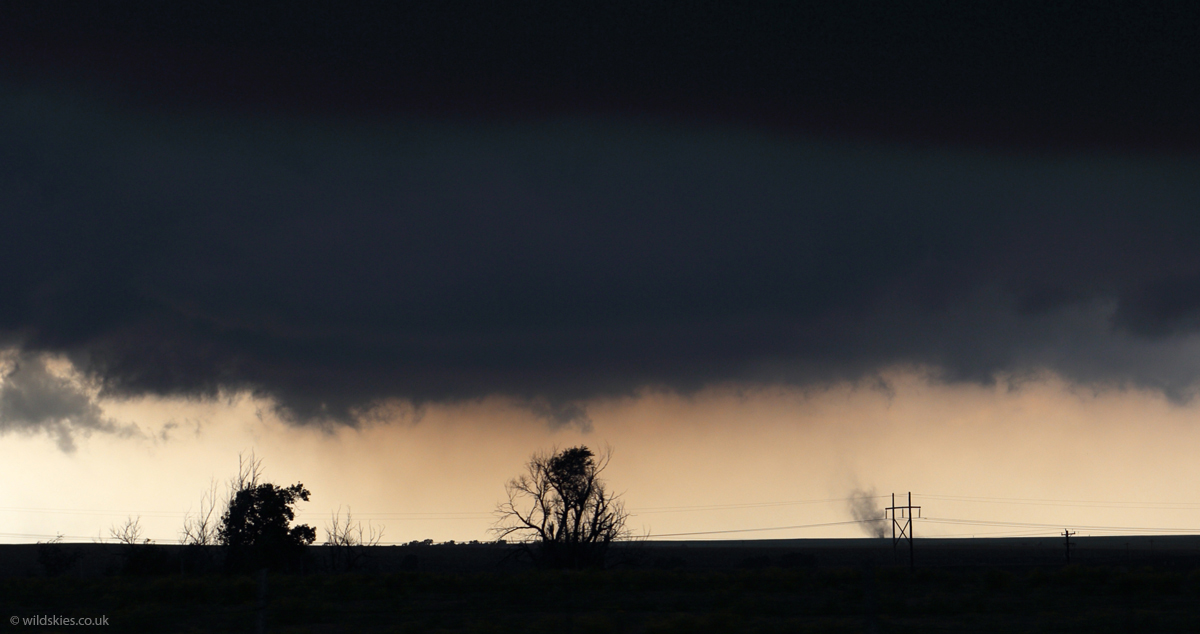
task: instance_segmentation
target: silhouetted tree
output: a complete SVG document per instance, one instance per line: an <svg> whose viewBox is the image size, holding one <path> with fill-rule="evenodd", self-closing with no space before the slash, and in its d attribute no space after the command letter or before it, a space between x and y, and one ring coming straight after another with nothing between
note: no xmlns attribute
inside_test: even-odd
<svg viewBox="0 0 1200 634"><path fill-rule="evenodd" d="M124 559L123 572L127 574L155 574L164 572L170 568L170 560L165 552L153 546L153 540L143 537L140 517L135 518L130 516L121 526L113 525L109 528L110 539L122 545L120 555Z"/></svg>
<svg viewBox="0 0 1200 634"><path fill-rule="evenodd" d="M330 523L325 526L327 537L323 545L328 547L330 568L335 571L347 572L355 570L364 564L372 547L378 545L382 538L384 531L383 527L372 527L369 522L365 530L360 521L354 521L349 507L343 520L340 509L331 516Z"/></svg>
<svg viewBox="0 0 1200 634"><path fill-rule="evenodd" d="M618 496L608 492L600 476L610 461L611 449L598 456L584 445L557 452L536 453L527 464L527 472L512 480L506 485L508 501L497 506L497 522L492 530L498 540L516 536L537 563L552 567L581 568L603 565L605 555L611 542L629 536L625 526L628 516Z"/></svg>
<svg viewBox="0 0 1200 634"><path fill-rule="evenodd" d="M140 544L149 544L151 540L147 539L143 540L141 536L142 532L140 524L140 517L134 518L130 516L123 525L119 526L114 525L110 527L110 538L119 543L128 546L134 546Z"/></svg>
<svg viewBox="0 0 1200 634"><path fill-rule="evenodd" d="M180 536L180 541L185 547L181 552L180 571L189 570L195 572L205 572L211 569L213 562L213 549L209 548L219 543L220 516L217 507L220 499L216 479L210 482L209 489L202 494L198 511L194 513L190 511L186 514Z"/></svg>
<svg viewBox="0 0 1200 634"><path fill-rule="evenodd" d="M226 566L234 570L250 570L262 567L273 568L287 567L298 561L303 554L303 547L312 544L316 537L315 529L307 525L290 526L295 516L293 507L298 501L309 501L310 492L299 483L284 488L261 480L261 462L252 456L249 461L239 460L239 475L232 483L230 500L222 517L217 535L219 543L226 547Z"/></svg>
<svg viewBox="0 0 1200 634"><path fill-rule="evenodd" d="M190 546L210 546L218 543L218 518L214 517L216 510L218 497L216 480L210 483L209 490L202 495L198 512L194 514L190 512L185 516L180 541L184 544Z"/></svg>

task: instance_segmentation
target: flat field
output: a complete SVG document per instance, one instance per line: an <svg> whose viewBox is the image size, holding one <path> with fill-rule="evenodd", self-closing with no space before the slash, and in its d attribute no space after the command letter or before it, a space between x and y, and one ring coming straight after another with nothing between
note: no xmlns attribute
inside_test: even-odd
<svg viewBox="0 0 1200 634"><path fill-rule="evenodd" d="M772 546L711 545L686 549L693 554L741 551L745 555L733 566L698 565L668 549L648 548L641 564L596 571L565 572L514 568L447 572L420 569L404 572L269 574L264 611L257 577L182 573L82 575L68 571L57 576L36 575L0 577L0 616L108 617L107 631L156 632L254 632L261 616L268 632L582 632L1200 632L1200 566L1183 552L1158 551L1158 559L1136 560L1131 549L1112 548L1112 557L1127 556L1125 563L1024 563L1020 556L1007 558L1015 563L930 564L914 570L851 557L853 549L817 548L815 558L776 543ZM81 628L47 626L35 631L77 631ZM479 558L496 553L486 548L474 551Z"/></svg>

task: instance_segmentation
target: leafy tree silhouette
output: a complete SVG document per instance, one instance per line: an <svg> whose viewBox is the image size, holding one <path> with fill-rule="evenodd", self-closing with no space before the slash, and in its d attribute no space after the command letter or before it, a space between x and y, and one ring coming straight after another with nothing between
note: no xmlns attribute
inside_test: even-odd
<svg viewBox="0 0 1200 634"><path fill-rule="evenodd" d="M541 565L560 568L581 568L602 566L610 543L629 535L625 526L628 516L619 497L609 492L600 476L611 458L611 449L607 449L598 456L584 445L550 453L535 453L527 464L527 472L507 483L508 501L497 506L497 522L492 531L500 539L519 537L525 552Z"/></svg>
<svg viewBox="0 0 1200 634"><path fill-rule="evenodd" d="M285 487L261 481L261 462L252 456L248 462L239 458L239 476L232 482L230 499L221 520L217 536L219 543L226 547L226 567L231 570L246 571L261 568L277 569L290 567L301 561L305 546L312 544L316 537L315 529L305 524L290 526L295 517L293 506L300 501L308 501L311 493L300 483Z"/></svg>

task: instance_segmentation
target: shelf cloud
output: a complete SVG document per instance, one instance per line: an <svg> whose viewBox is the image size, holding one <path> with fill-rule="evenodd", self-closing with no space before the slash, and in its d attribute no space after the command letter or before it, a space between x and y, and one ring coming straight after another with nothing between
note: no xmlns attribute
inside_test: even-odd
<svg viewBox="0 0 1200 634"><path fill-rule="evenodd" d="M537 403L549 420L581 420L587 415L574 403L649 387L689 391L717 382L807 383L857 379L894 365L929 366L947 380L989 381L997 374L1049 370L1073 380L1150 386L1183 397L1198 378L1193 336L1200 322L1199 165L1191 161L1115 156L1011 157L959 151L782 140L751 132L598 119L570 119L506 125L417 120L371 127L315 121L280 124L184 116L133 117L9 91L0 130L5 198L1 327L8 342L26 351L63 354L108 395L212 395L224 388L270 395L295 420L343 419L379 400L445 401L501 394Z"/></svg>
<svg viewBox="0 0 1200 634"><path fill-rule="evenodd" d="M509 396L551 423L587 425L587 401L657 388L687 393L718 383L807 386L869 379L895 366L920 368L936 380L984 382L1051 372L1079 385L1146 387L1186 401L1200 379L1200 171L1188 93L1164 89L1143 67L1186 80L1188 69L1131 46L1128 64L1082 62L1064 50L1014 46L1004 59L965 55L974 39L925 53L902 40L854 56L857 30L817 30L804 37L770 36L774 24L824 24L822 16L743 23L755 37L716 60L650 14L649 34L608 48L616 32L552 40L507 35L454 39L459 24L490 24L484 13L430 24L433 40L395 38L373 27L352 41L343 15L319 32L293 25L271 37L190 15L188 32L123 17L110 30L71 21L12 30L3 50L36 60L0 75L0 344L30 360L58 354L108 399L147 395L205 397L230 389L268 397L292 421L353 423L382 402L436 403ZM57 388L72 415L5 409L6 425L108 425L74 396ZM6 396L46 378L29 362L5 380ZM1158 111L1121 96L1153 84ZM714 42L727 35L711 15L699 21ZM951 18L918 24L958 34ZM1126 116L1145 125L1121 131L1109 124ZM513 46L541 41L533 53Z"/></svg>

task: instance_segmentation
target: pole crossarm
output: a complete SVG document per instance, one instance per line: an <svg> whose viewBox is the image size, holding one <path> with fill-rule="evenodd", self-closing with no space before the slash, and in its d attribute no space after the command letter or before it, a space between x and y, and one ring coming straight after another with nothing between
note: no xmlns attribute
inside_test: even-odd
<svg viewBox="0 0 1200 634"><path fill-rule="evenodd" d="M1066 561L1069 564L1071 560L1071 549L1074 544L1070 541L1071 536L1075 535L1077 533L1064 528L1063 535L1065 539Z"/></svg>
<svg viewBox="0 0 1200 634"><path fill-rule="evenodd" d="M909 546L910 560L910 568L914 567L913 542L913 519L921 517L921 507L912 505L912 495L909 491L907 505L898 505L895 500L895 493L892 494L892 505L885 508L885 517L892 519L893 545L894 553L901 540L906 540Z"/></svg>

